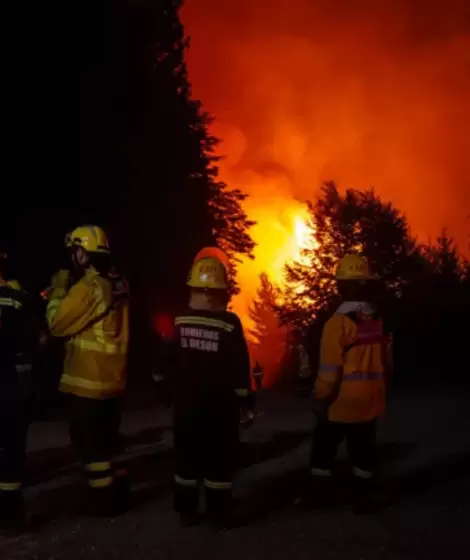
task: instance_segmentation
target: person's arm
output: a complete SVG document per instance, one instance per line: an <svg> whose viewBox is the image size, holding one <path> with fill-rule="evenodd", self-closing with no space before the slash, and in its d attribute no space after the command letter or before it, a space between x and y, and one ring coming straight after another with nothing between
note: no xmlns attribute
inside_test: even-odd
<svg viewBox="0 0 470 560"><path fill-rule="evenodd" d="M315 383L314 396L316 404L320 409L322 407L327 408L335 396L342 377L343 367L343 339L342 318L339 316L333 316L325 325L322 336L320 350L320 361L318 373Z"/></svg>
<svg viewBox="0 0 470 560"><path fill-rule="evenodd" d="M97 282L90 284L81 281L76 284L61 298L52 296L47 308L46 314L51 334L56 337L67 337L75 335L82 331L106 313L110 306L110 302L107 302L102 289Z"/></svg>
<svg viewBox="0 0 470 560"><path fill-rule="evenodd" d="M242 326L239 320L237 319L234 330L231 334L231 367L233 367L235 391L240 403L240 407L243 412L254 409L254 400L251 390L250 367L250 361L247 343L244 335Z"/></svg>

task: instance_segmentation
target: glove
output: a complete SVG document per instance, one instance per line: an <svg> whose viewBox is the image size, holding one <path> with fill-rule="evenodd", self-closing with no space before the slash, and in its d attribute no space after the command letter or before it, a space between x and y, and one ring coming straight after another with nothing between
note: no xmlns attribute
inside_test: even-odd
<svg viewBox="0 0 470 560"><path fill-rule="evenodd" d="M53 276L51 280L51 286L53 290L62 288L67 289L69 285L70 276L70 272L66 269L62 269L57 272Z"/></svg>
<svg viewBox="0 0 470 560"><path fill-rule="evenodd" d="M243 429L247 429L251 427L253 424L255 419L255 415L253 411L245 409L246 410L241 410L240 424Z"/></svg>
<svg viewBox="0 0 470 560"><path fill-rule="evenodd" d="M313 411L317 421L322 421L327 419L328 409L328 405L325 401L316 399L313 403Z"/></svg>
<svg viewBox="0 0 470 560"><path fill-rule="evenodd" d="M56 272L53 276L51 280L51 291L49 299L60 299L64 297L68 291L70 279L70 271L63 269Z"/></svg>

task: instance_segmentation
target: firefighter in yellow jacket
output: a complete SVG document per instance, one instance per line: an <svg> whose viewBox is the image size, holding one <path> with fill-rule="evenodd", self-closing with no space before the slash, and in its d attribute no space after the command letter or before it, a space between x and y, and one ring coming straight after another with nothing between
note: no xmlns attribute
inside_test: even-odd
<svg viewBox="0 0 470 560"><path fill-rule="evenodd" d="M112 515L124 509L125 494L123 485L113 460L119 451L120 397L125 389L128 345L128 329L129 311L127 287L123 279L110 270L108 241L103 231L97 226L82 226L74 230L66 239L66 245L70 253L71 270L61 270L52 278L52 288L47 309L47 319L52 336L66 338L66 353L63 372L60 382L60 390L71 395L71 438L84 464L89 490L89 512L98 515Z"/></svg>
<svg viewBox="0 0 470 560"><path fill-rule="evenodd" d="M253 419L250 385L250 364L248 350L239 318L227 310L229 285L225 265L214 257L204 257L195 262L190 272L188 283L191 291L188 311L176 318L175 345L176 357L174 387L175 496L175 509L182 514L183 521L196 520L199 500L199 483L203 483L208 517L216 524L226 524L231 514L232 500L232 479L236 469L239 428L240 423L248 425Z"/></svg>
<svg viewBox="0 0 470 560"><path fill-rule="evenodd" d="M330 484L334 460L339 443L345 438L355 484L354 505L357 510L367 508L370 503L369 497L376 466L375 448L377 419L385 412L385 396L387 369L387 340L382 321L372 304L377 278L371 274L367 260L357 254L349 254L340 261L336 274L338 289L342 302L336 312L327 322L324 328L321 342L319 371L315 384L314 399L317 424L314 432L311 468L313 487L311 498L326 506L332 497Z"/></svg>

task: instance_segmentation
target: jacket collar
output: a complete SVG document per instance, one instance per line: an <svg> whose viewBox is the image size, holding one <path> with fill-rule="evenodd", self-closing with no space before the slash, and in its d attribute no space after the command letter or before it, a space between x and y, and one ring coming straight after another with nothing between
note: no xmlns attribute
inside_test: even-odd
<svg viewBox="0 0 470 560"><path fill-rule="evenodd" d="M336 314L341 314L345 315L349 313L361 312L367 315L372 315L376 311L373 305L367 302L353 302L347 301L349 302L343 302L339 307L336 312Z"/></svg>

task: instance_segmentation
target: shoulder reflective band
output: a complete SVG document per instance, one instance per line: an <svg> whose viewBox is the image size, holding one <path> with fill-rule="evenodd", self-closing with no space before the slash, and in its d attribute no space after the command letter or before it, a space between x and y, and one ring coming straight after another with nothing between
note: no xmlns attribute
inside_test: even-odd
<svg viewBox="0 0 470 560"><path fill-rule="evenodd" d="M232 332L234 330L235 326L231 324L224 321L205 317L193 316L182 316L176 318L175 323L177 325L199 325L203 326L219 328L228 332Z"/></svg>
<svg viewBox="0 0 470 560"><path fill-rule="evenodd" d="M249 389L236 389L236 395L239 397L244 397L248 396L250 392Z"/></svg>
<svg viewBox="0 0 470 560"><path fill-rule="evenodd" d="M355 372L345 373L343 375L343 381L379 381L384 379L384 374L381 372L359 372Z"/></svg>
<svg viewBox="0 0 470 560"><path fill-rule="evenodd" d="M22 303L12 298L0 298L0 307L12 307L16 309L20 309L23 307Z"/></svg>

